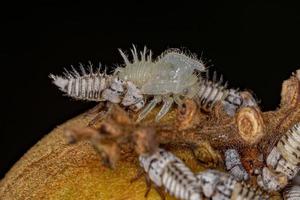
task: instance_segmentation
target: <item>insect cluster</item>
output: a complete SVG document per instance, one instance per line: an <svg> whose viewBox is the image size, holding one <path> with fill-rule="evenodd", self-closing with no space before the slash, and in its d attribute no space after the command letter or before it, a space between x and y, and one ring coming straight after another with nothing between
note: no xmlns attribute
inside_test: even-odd
<svg viewBox="0 0 300 200"><path fill-rule="evenodd" d="M130 119L121 122L116 120L111 124L103 121L99 129L90 127L82 131L69 132L68 137L75 140L88 139L107 161L111 166L117 160L123 146L133 145L136 152L139 156L139 163L149 180L158 188L162 188L171 195L179 199L189 200L204 199L222 200L255 199L270 199L266 194L281 190L285 199L300 199L299 186L291 183L300 169L300 124L294 121L286 126L291 128L279 138L275 146L272 146L271 151L260 150L257 146L259 141L267 141L266 130L264 123L266 117L262 116L257 103L250 93L233 89L227 88L227 83L223 84L222 76L218 79L216 73L210 78L203 62L195 57L187 55L175 49L167 50L155 59L152 58L152 52L146 49L138 53L134 45L131 51L132 61L121 49L119 51L125 63L116 68L112 74L108 74L100 68L94 71L91 64L89 72L85 71L84 66L80 66L80 73L75 69L68 71L62 76L50 75L54 84L68 96L80 100L105 102L110 106L117 106L126 115L132 113L138 113L133 123ZM170 152L160 147L169 143L183 143L187 146L200 143L206 140L215 148L220 148L223 156L227 173L212 169L207 170L197 173L192 172L183 161ZM179 129L172 135L166 134L168 129L167 125L160 125L160 121L170 110L174 103L178 106L177 125L171 125ZM143 119L159 104L163 104L155 118L155 122L147 124L147 132L140 128L144 126ZM225 115L221 122L212 120L208 117L200 118L205 114L210 116L220 108ZM240 155L241 143L248 152L254 152L255 159L246 162L245 155ZM283 117L278 126L282 124L290 115L290 109L286 109L288 113ZM201 132L202 128L211 134L207 136ZM299 79L296 74L293 79L298 85ZM223 141L222 145L215 145L216 141ZM230 141L230 145L226 145L226 139ZM259 164L254 163L261 157ZM226 130L228 135L220 133ZM214 133L214 128L218 129ZM264 160L263 153L266 155Z"/></svg>
<svg viewBox="0 0 300 200"><path fill-rule="evenodd" d="M151 181L153 181L156 186L162 187L169 193L179 199L188 200L215 199L226 200L235 199L252 200L250 199L261 200L266 199L261 192L257 191L238 182L231 175L214 170L208 170L195 174L178 158L171 153L162 149L158 149L158 151L149 156L150 155L140 155L139 159L141 164Z"/></svg>
<svg viewBox="0 0 300 200"><path fill-rule="evenodd" d="M201 199L200 189L197 185L197 178L191 170L178 158L171 153L163 149L159 149L151 155L143 154L139 156L139 161L141 166L145 171L151 180L156 186L165 188L166 191L172 195L180 199L190 200L194 200Z"/></svg>
<svg viewBox="0 0 300 200"><path fill-rule="evenodd" d="M96 101L104 101L119 104L134 111L138 111L142 109L137 120L140 121L145 118L148 114L158 103L163 102L162 107L156 117L157 122L167 114L174 102L181 107L185 98L196 99L202 109L211 110L217 102L222 102L227 113L232 116L240 106L257 105L253 98L244 99L239 91L232 89L227 89L227 83L222 86L223 77L217 83L215 72L212 80L209 80L208 72L202 61L187 55L175 49L170 49L165 52L155 60L152 57L152 52L144 48L143 52L138 53L134 45L131 51L133 58L131 62L124 52L118 49L124 61L123 66L117 67L112 75L109 75L105 72L101 73L101 67L94 73L91 63L89 66L90 69L88 74L82 65L80 65L81 74L72 67L72 71L66 71L63 77L50 74L50 78L53 79L53 83L59 87L66 95L79 100ZM204 79L201 74L208 74Z"/></svg>
<svg viewBox="0 0 300 200"><path fill-rule="evenodd" d="M262 187L268 190L279 190L283 188L287 185L288 181L293 179L296 176L300 169L300 124L297 123L281 137L277 144L271 151L266 160L267 166L262 169L262 174L258 178L258 184Z"/></svg>

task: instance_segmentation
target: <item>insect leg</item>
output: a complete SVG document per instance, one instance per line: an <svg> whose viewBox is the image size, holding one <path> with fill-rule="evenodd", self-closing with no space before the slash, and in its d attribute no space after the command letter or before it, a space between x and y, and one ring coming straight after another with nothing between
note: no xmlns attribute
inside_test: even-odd
<svg viewBox="0 0 300 200"><path fill-rule="evenodd" d="M155 96L157 97L153 97L155 98L150 102L149 103L141 112L139 115L138 120L137 118L137 122L139 122L147 116L147 115L157 104L158 103L161 101L161 97L159 96Z"/></svg>
<svg viewBox="0 0 300 200"><path fill-rule="evenodd" d="M146 191L144 195L144 196L146 199L151 189L151 184L152 186L151 181L148 175L145 176L146 187L147 187Z"/></svg>
<svg viewBox="0 0 300 200"><path fill-rule="evenodd" d="M173 104L173 100L174 101L172 97L167 97L163 99L164 104L163 105L161 109L157 115L155 119L157 123L167 112L168 112Z"/></svg>
<svg viewBox="0 0 300 200"><path fill-rule="evenodd" d="M180 95L175 95L174 98L175 103L180 107L178 108L181 108L183 104L183 100L181 99Z"/></svg>

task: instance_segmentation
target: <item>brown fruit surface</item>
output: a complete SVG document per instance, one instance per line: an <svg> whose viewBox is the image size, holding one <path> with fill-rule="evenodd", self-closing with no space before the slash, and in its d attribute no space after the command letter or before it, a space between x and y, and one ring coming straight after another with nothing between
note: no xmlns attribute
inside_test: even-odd
<svg viewBox="0 0 300 200"><path fill-rule="evenodd" d="M10 200L11 199L30 199L34 200L47 199L78 199L76 200L87 199L117 200L124 199L144 199L144 194L146 190L146 186L143 177L136 182L130 183L130 181L136 174L138 167L137 162L131 162L136 158L122 159L117 164L115 169L110 169L103 166L99 156L88 141L83 141L72 145L68 145L63 133L66 128L76 126L86 126L93 116L83 114L59 126L47 135L33 147L13 166L0 183L0 199ZM195 171L199 171L201 168L192 157L188 151L184 150L174 152L180 157ZM149 200L161 198L153 188L148 197ZM168 195L166 199L172 199Z"/></svg>

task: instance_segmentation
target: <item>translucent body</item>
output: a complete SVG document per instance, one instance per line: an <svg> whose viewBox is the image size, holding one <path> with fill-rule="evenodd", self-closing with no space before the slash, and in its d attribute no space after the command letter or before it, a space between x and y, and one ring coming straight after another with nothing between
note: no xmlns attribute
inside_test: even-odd
<svg viewBox="0 0 300 200"><path fill-rule="evenodd" d="M197 76L197 72L202 72L206 70L202 62L194 58L192 58L176 50L169 50L161 55L156 61L152 61L152 54L150 50L148 54L146 47L143 52L140 52L140 57L134 45L131 51L133 59L131 62L123 51L119 50L122 57L123 57L125 65L124 67L118 67L115 72L115 73L121 80L133 82L140 90L142 95L144 95L146 99L153 98L139 115L138 121L142 120L158 103L163 102L162 108L156 118L157 121L165 115L171 107L173 103L181 104L181 98L192 98L196 96L199 86L199 76Z"/></svg>
<svg viewBox="0 0 300 200"><path fill-rule="evenodd" d="M151 51L147 54L146 47L143 52L140 52L140 60L137 52L135 47L133 45L133 50L131 51L133 56L133 60L134 61L130 62L124 53L120 50L119 50L125 62L125 66L117 68L116 72L117 72L119 78L123 80L129 80L133 82L138 88L141 88L142 93L148 95L155 95L178 94L185 95L187 89L192 86L197 86L195 85L199 79L195 74L195 70L201 72L205 71L205 68L201 61L188 57L188 56L178 52L178 50L168 50L167 53L163 53L162 56L155 61L152 60L152 55Z"/></svg>

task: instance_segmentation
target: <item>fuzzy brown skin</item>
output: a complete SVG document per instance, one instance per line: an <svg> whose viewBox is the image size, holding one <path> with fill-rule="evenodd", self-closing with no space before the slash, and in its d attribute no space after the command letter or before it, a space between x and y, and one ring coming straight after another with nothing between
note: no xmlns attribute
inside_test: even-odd
<svg viewBox="0 0 300 200"><path fill-rule="evenodd" d="M110 107L106 114L101 114L100 121L94 119L98 112L88 112L60 126L40 141L19 160L0 182L0 199L142 199L146 188L144 182L140 180L130 185L130 179L134 177L137 167L136 160L137 154L146 151L151 151L151 147L160 144L178 153L191 168L196 171L203 169L201 164L214 163L213 167L222 167L222 153L228 148L236 148L242 155L241 159L248 172L252 172L256 167L264 165L261 154L265 157L283 134L294 124L300 120L300 93L299 72L283 83L281 95L282 99L280 106L276 111L262 112L257 108L240 109L235 117L227 117L222 110L222 106L218 104L211 114L200 112L192 101L187 101L184 107L180 109L172 109L159 123L155 123L154 119L159 109L155 109L146 119L139 124L135 124L136 114L130 113L129 117L126 112L117 106ZM153 189L147 199L161 199ZM100 163L106 158L106 165L113 166L114 170L109 169ZM150 138L144 133L155 129ZM104 153L101 160L95 148ZM68 144L74 140L85 140L74 144ZM243 110L247 111L247 115L243 115ZM196 162L195 156L200 162ZM238 116L242 114L242 119ZM72 132L68 136L68 131Z"/></svg>
<svg viewBox="0 0 300 200"><path fill-rule="evenodd" d="M113 170L101 165L102 161L98 153L93 147L92 142L87 141L83 141L73 144L69 144L69 139L65 137L66 131L75 127L80 127L86 130L86 126L95 115L93 114L85 113L57 127L34 146L15 164L0 182L0 199L11 200L21 200L28 199L32 200L49 199L61 199L66 200L70 199L84 200L86 199L97 200L101 199L106 200L118 200L123 199L138 200L143 199L147 188L143 177L130 184L131 179L134 178L139 168L136 160L137 156L134 152L121 152L121 156ZM181 158L195 171L200 171L204 169L194 159L188 150L182 149L174 152ZM159 194L152 188L148 196L148 200L160 200ZM174 199L169 196L165 199ZM138 135L144 135L141 133L136 133Z"/></svg>

